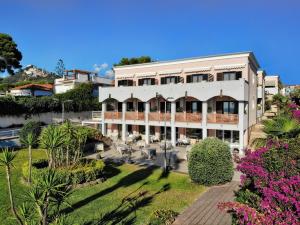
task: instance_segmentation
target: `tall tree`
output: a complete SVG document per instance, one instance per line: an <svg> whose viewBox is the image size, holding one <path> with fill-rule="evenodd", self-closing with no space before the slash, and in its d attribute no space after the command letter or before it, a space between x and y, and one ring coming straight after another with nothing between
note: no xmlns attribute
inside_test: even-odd
<svg viewBox="0 0 300 225"><path fill-rule="evenodd" d="M62 59L59 59L57 63L57 65L55 69L56 74L61 77L63 77L65 69L65 67L64 63Z"/></svg>
<svg viewBox="0 0 300 225"><path fill-rule="evenodd" d="M6 176L8 188L9 196L10 200L11 208L13 214L16 218L19 224L21 225L23 224L22 221L18 215L15 208L14 199L12 191L11 178L11 169L13 166L13 160L15 159L16 155L16 154L8 150L8 148L5 148L1 156L0 161L0 165L5 167L6 172Z"/></svg>
<svg viewBox="0 0 300 225"><path fill-rule="evenodd" d="M0 33L0 72L5 72L7 69L7 72L11 75L15 74L14 73L14 69L16 69L21 68L20 61L22 60L22 56L21 52L17 49L17 44L15 43L10 35L2 33Z"/></svg>

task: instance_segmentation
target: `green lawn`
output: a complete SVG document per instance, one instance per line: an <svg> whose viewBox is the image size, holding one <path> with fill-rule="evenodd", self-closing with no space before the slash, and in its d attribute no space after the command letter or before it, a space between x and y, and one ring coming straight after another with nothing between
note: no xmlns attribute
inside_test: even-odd
<svg viewBox="0 0 300 225"><path fill-rule="evenodd" d="M64 213L68 215L68 220L73 224L91 224L97 222L100 224L107 224L107 221L111 221L118 222L122 220L128 222L128 224L144 224L153 210L161 208L171 209L175 211L180 212L197 198L205 189L205 187L191 183L188 176L171 172L167 177L162 176L162 170L154 167L147 168L125 164L117 167L109 167L112 176L103 183L78 189L74 191L69 200L73 208L65 208ZM27 150L22 150L18 152L13 171L13 190L16 197L17 206L26 199L26 188L21 182L21 166L27 159ZM1 224L15 224L15 222L11 217L9 209L9 201L7 193L7 188L4 169L0 167L0 218ZM34 159L45 157L45 152L38 150L34 150L33 155ZM127 197L128 201L124 201Z"/></svg>

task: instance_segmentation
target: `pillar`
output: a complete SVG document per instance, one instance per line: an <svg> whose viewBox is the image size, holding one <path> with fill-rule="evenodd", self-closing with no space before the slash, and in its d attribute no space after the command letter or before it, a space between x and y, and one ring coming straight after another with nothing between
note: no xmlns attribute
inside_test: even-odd
<svg viewBox="0 0 300 225"><path fill-rule="evenodd" d="M150 104L149 102L145 102L145 140L146 144L149 144L150 142L150 132L149 119L148 115L149 117L150 108Z"/></svg>
<svg viewBox="0 0 300 225"><path fill-rule="evenodd" d="M207 104L207 103L208 102L204 101L202 103L202 137L203 139L207 138L207 107L208 109Z"/></svg>
<svg viewBox="0 0 300 225"><path fill-rule="evenodd" d="M102 135L106 136L104 135L106 135L106 131L105 116L106 109L107 107L106 102L102 102L102 114L101 129Z"/></svg>
<svg viewBox="0 0 300 225"><path fill-rule="evenodd" d="M245 103L241 101L239 101L239 106L238 110L239 116L239 148L240 152L239 150L240 155L243 155L244 153L244 145L245 147L244 138L244 129L245 131L244 122L244 118L245 114L244 113L245 107Z"/></svg>
<svg viewBox="0 0 300 225"><path fill-rule="evenodd" d="M176 144L176 134L175 119L176 107L176 103L177 102L173 101L171 103L171 140L172 146L174 146L175 148Z"/></svg>
<svg viewBox="0 0 300 225"><path fill-rule="evenodd" d="M126 124L125 116L126 110L126 102L124 102L126 101L122 102L122 136L121 134L122 141L126 141L126 131L127 133Z"/></svg>

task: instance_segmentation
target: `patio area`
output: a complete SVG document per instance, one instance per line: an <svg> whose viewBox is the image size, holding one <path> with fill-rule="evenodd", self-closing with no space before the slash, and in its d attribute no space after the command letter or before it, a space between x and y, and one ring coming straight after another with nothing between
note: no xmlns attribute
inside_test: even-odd
<svg viewBox="0 0 300 225"><path fill-rule="evenodd" d="M138 165L155 165L160 167L164 167L164 143L162 142L153 143L145 146L138 141L133 143L126 144L118 140L114 141L112 145L104 150L105 151L100 151L101 158L105 160L111 160L115 162L123 162L130 163ZM167 163L171 168L171 170L183 173L188 173L187 162L187 153L190 149L190 145L185 146L181 146L171 147L167 141L167 157L168 161ZM98 157L99 152L86 156L89 158L94 158Z"/></svg>

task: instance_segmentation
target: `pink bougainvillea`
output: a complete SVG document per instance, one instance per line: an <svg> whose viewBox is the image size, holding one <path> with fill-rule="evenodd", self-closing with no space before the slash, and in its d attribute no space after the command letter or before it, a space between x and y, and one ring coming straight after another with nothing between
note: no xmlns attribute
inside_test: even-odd
<svg viewBox="0 0 300 225"><path fill-rule="evenodd" d="M245 157L241 159L237 168L237 169L243 173L242 182L242 188L246 186L257 196L259 196L260 202L255 208L251 207L247 204L236 202L227 202L218 204L220 209L230 211L234 214L238 224L247 224L251 225L258 224L281 224L279 225L288 224L293 225L300 224L300 177L298 169L295 173L296 164L299 157L295 160L289 156L289 145L277 142L270 141L267 146L252 152L248 151ZM270 156L270 150L274 154ZM278 156L278 162L277 160L274 156Z"/></svg>

